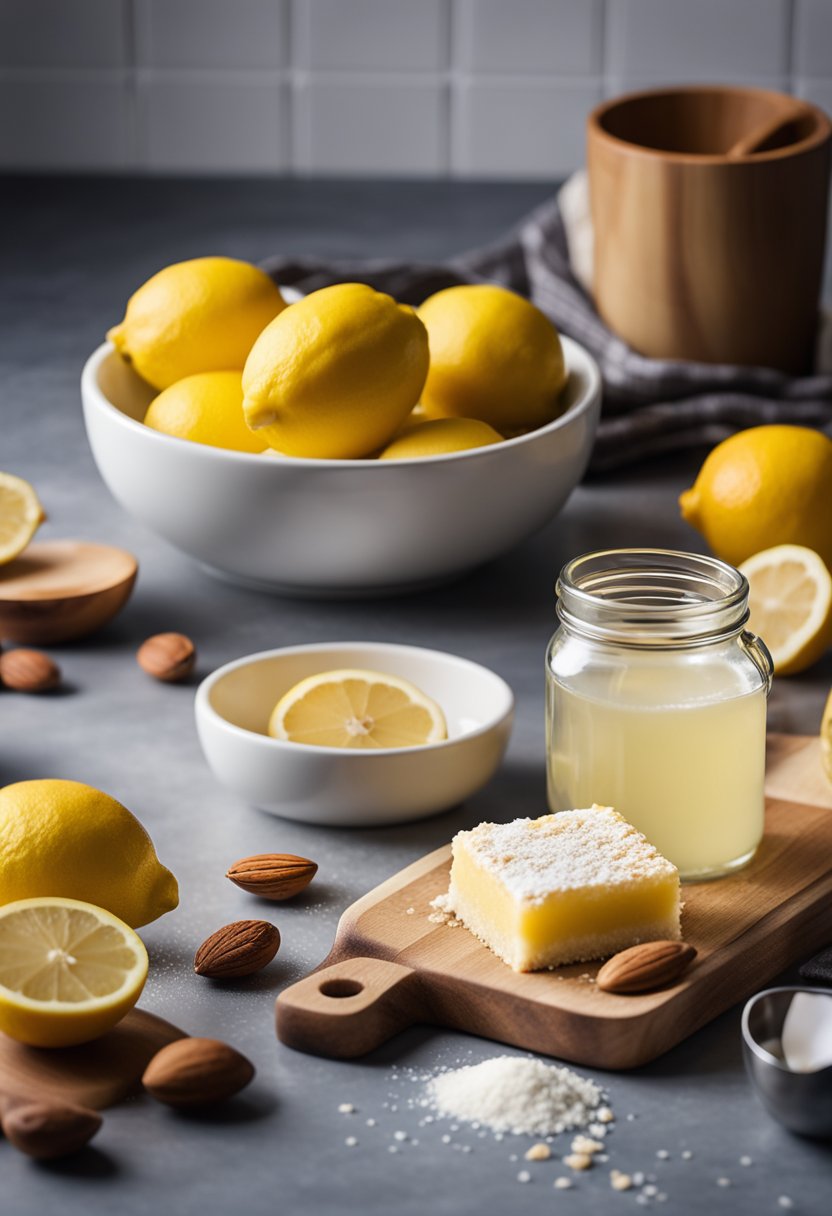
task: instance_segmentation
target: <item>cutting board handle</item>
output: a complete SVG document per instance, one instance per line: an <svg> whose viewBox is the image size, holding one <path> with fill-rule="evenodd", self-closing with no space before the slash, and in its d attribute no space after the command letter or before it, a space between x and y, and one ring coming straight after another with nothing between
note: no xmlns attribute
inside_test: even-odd
<svg viewBox="0 0 832 1216"><path fill-rule="evenodd" d="M370 1052L400 1031L422 1019L423 1006L420 981L411 968L381 959L361 957L345 960L317 971L283 991L276 1000L276 1031L280 1041L297 1050L334 1058L353 1058Z"/></svg>

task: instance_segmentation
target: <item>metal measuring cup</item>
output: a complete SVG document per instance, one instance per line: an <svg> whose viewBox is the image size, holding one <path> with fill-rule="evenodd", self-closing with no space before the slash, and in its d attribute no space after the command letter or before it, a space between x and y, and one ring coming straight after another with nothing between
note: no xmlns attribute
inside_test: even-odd
<svg viewBox="0 0 832 1216"><path fill-rule="evenodd" d="M745 1066L753 1086L769 1114L790 1130L803 1135L821 1138L832 1138L832 1065L813 1072L795 1072L789 1068L779 1052L784 1021L793 997L800 992L824 995L832 1001L832 993L829 988L784 986L764 990L749 999L743 1010L741 1025Z"/></svg>

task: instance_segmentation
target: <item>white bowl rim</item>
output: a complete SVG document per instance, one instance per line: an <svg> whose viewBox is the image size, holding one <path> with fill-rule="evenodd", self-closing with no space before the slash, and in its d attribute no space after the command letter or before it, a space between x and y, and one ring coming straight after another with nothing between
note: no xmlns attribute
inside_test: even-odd
<svg viewBox="0 0 832 1216"><path fill-rule="evenodd" d="M216 460L230 460L264 466L329 469L340 470L354 468L395 468L399 466L428 465L481 458L497 449L520 447L563 428L591 409L601 389L600 369L593 355L580 342L560 334L568 370L571 359L578 358L584 365L589 382L579 398L560 415L548 423L519 436L504 439L499 443L455 452L387 461L376 458L330 459L282 456L280 460L264 458L265 453L246 453L193 442L159 432L131 418L116 407L104 394L98 384L98 371L105 358L116 349L107 339L91 353L84 366L81 378L82 394L86 400L93 400L97 408L110 413L127 429L140 431L151 441L190 449L195 459Z"/></svg>
<svg viewBox="0 0 832 1216"><path fill-rule="evenodd" d="M196 715L204 714L229 732L279 752L289 749L294 754L302 752L308 755L337 757L352 762L371 757L422 754L449 748L487 734L511 717L515 706L515 697L510 685L494 671L474 661L451 653L428 648L396 643L352 640L334 642L301 644L252 653L224 664L206 677L197 688L194 704ZM366 750L304 744L278 739L241 727L230 721L215 709L210 700L211 691L224 677L241 668L276 657L318 653L323 655L354 647L375 650L382 654L401 653L430 656L460 667L474 669L494 682L503 698L503 707L479 727L462 735L432 743L408 747Z"/></svg>

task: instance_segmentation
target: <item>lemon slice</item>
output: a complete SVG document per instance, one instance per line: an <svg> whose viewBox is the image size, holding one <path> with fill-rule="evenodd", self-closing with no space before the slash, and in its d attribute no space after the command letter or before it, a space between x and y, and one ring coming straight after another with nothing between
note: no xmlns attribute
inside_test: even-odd
<svg viewBox="0 0 832 1216"><path fill-rule="evenodd" d="M0 472L0 565L10 562L24 550L46 517L41 504L33 487L27 481L8 473Z"/></svg>
<svg viewBox="0 0 832 1216"><path fill-rule="evenodd" d="M415 747L444 740L448 735L443 713L437 704L409 682L394 676L372 671L345 669L318 674L303 680L283 696L274 709L269 722L269 734L274 738L304 744L352 749L373 749Z"/></svg>
<svg viewBox="0 0 832 1216"><path fill-rule="evenodd" d="M17 900L0 908L0 1030L19 1041L39 1047L57 1047L81 1043L98 1037L114 1026L135 1005L147 979L148 957L142 941L130 927L102 907L58 896Z"/></svg>
<svg viewBox="0 0 832 1216"><path fill-rule="evenodd" d="M820 658L832 641L832 577L822 559L812 550L802 546L785 544L763 551L746 560L739 568L749 581L750 591L751 628L760 635L771 653L777 675L794 674L805 669Z"/></svg>

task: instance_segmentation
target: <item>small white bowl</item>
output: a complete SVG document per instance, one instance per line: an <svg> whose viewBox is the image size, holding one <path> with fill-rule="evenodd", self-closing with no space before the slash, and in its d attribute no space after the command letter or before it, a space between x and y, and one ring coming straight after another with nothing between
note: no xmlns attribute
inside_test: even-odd
<svg viewBox="0 0 832 1216"><path fill-rule="evenodd" d="M562 339L570 379L564 391L564 412L547 426L496 445L433 457L401 461L293 459L233 452L170 437L141 424L154 391L134 374L108 342L96 349L84 368L81 384L87 434L99 472L117 500L141 522L219 576L240 584L287 594L343 597L405 591L445 580L500 556L550 520L561 508L585 471L594 439L601 401L600 375L595 361L578 343Z"/></svg>
<svg viewBox="0 0 832 1216"><path fill-rule="evenodd" d="M201 683L194 699L197 730L206 759L219 781L248 802L268 812L307 823L345 827L389 824L424 818L454 806L474 794L493 776L503 757L511 733L514 699L510 687L497 674L468 660L441 652L396 644L347 642L283 648L251 655L221 667ZM447 718L448 740L419 747L364 751L296 744L271 738L266 734L268 719L277 700L299 681L310 675L340 668L361 668L389 673L411 681L441 706Z"/></svg>

